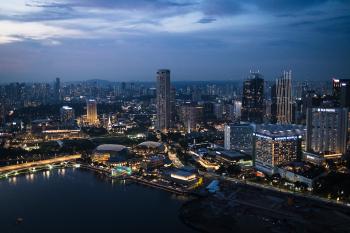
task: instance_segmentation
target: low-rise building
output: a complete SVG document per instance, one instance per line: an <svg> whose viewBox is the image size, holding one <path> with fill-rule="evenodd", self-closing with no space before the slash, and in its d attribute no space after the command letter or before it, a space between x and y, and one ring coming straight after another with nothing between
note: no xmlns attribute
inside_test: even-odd
<svg viewBox="0 0 350 233"><path fill-rule="evenodd" d="M127 163L128 159L132 158L131 157L128 148L122 145L114 144L104 144L99 146L98 146L93 153L91 157L92 161L95 162L105 163L123 165Z"/></svg>
<svg viewBox="0 0 350 233"><path fill-rule="evenodd" d="M143 156L149 155L153 155L158 153L162 153L165 151L165 147L162 143L151 141L146 141L141 143L134 148L134 152L140 155L145 155Z"/></svg>
<svg viewBox="0 0 350 233"><path fill-rule="evenodd" d="M194 173L182 170L174 170L174 171L170 173L170 177L175 183L184 184L189 185L187 184L192 184L196 183L198 179L196 174Z"/></svg>
<svg viewBox="0 0 350 233"><path fill-rule="evenodd" d="M248 168L252 167L253 163L252 157L248 155L237 151L227 150L222 150L218 151L215 151L215 158L216 158L218 162L225 164L233 164L238 165L242 168Z"/></svg>
<svg viewBox="0 0 350 233"><path fill-rule="evenodd" d="M314 165L302 162L293 162L279 167L278 169L278 173L279 173L281 177L291 182L296 183L298 182L303 184L307 186L309 188L307 189L312 189L315 181L326 174L325 170L321 167L315 166Z"/></svg>

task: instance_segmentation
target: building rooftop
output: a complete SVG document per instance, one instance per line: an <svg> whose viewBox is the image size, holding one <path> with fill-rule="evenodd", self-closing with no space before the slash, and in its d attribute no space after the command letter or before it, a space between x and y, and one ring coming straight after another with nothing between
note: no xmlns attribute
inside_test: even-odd
<svg viewBox="0 0 350 233"><path fill-rule="evenodd" d="M306 126L301 125L289 124L262 124L257 126L256 133L258 134L262 134L266 136L275 137L295 136L301 136L305 135L306 131Z"/></svg>
<svg viewBox="0 0 350 233"><path fill-rule="evenodd" d="M290 172L292 172L298 175L304 176L304 177L312 179L319 176L325 172L324 168L313 165L309 163L301 162L292 162L282 166L281 167L281 168Z"/></svg>
<svg viewBox="0 0 350 233"><path fill-rule="evenodd" d="M103 144L99 146L96 149L96 151L110 151L119 152L127 148L128 147L122 146L124 145L114 144Z"/></svg>
<svg viewBox="0 0 350 233"><path fill-rule="evenodd" d="M152 148L155 149L160 147L164 144L162 144L158 142L150 141L146 141L141 143L137 146L142 147Z"/></svg>

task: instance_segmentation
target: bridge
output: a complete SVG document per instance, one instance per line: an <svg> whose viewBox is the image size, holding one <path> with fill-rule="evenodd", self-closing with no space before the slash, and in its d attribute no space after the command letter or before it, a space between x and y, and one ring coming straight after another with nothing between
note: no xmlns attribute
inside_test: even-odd
<svg viewBox="0 0 350 233"><path fill-rule="evenodd" d="M58 157L50 159L37 161L19 164L1 167L0 168L0 174L3 173L19 170L27 169L32 168L39 166L41 166L58 163L66 162L75 160L81 158L81 154L73 154L75 155L70 155Z"/></svg>

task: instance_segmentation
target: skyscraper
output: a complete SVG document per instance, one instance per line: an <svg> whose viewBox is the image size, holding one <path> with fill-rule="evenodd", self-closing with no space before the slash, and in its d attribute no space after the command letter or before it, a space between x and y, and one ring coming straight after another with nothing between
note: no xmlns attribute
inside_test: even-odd
<svg viewBox="0 0 350 233"><path fill-rule="evenodd" d="M89 99L87 102L87 123L91 125L97 124L98 123L97 112L97 104L96 100L92 99Z"/></svg>
<svg viewBox="0 0 350 233"><path fill-rule="evenodd" d="M292 123L293 116L292 111L293 104L292 93L291 71L284 71L282 76L281 77L276 79L276 101L277 119L277 123L285 124L289 124Z"/></svg>
<svg viewBox="0 0 350 233"><path fill-rule="evenodd" d="M224 130L224 146L226 150L231 150L231 149L240 151L250 155L252 155L253 149L253 134L255 130L255 125L253 124L226 124Z"/></svg>
<svg viewBox="0 0 350 233"><path fill-rule="evenodd" d="M234 111L235 117L236 119L240 119L241 117L242 102L237 100L235 100L234 103Z"/></svg>
<svg viewBox="0 0 350 233"><path fill-rule="evenodd" d="M246 121L250 122L261 123L263 122L264 114L264 80L262 75L258 73L251 73L249 78L245 82L244 80L243 89L242 108L241 117L242 121Z"/></svg>
<svg viewBox="0 0 350 233"><path fill-rule="evenodd" d="M350 79L346 79L341 81L340 102L341 107L345 107L350 108Z"/></svg>
<svg viewBox="0 0 350 233"><path fill-rule="evenodd" d="M175 124L176 119L177 115L176 108L176 88L172 86L171 85L170 94L170 127L173 127Z"/></svg>
<svg viewBox="0 0 350 233"><path fill-rule="evenodd" d="M188 103L181 106L180 107L180 120L187 130L188 133L192 132L190 131L192 130L196 130L196 126L203 120L203 108L202 106L194 105Z"/></svg>
<svg viewBox="0 0 350 233"><path fill-rule="evenodd" d="M61 100L61 87L60 78L56 78L54 85L54 97L56 102L62 101Z"/></svg>
<svg viewBox="0 0 350 233"><path fill-rule="evenodd" d="M340 97L341 84L340 79L334 78L332 79L333 95L336 99L339 99Z"/></svg>
<svg viewBox="0 0 350 233"><path fill-rule="evenodd" d="M75 120L75 116L74 109L68 106L63 106L60 110L60 112L61 122L64 127L68 127L73 125Z"/></svg>
<svg viewBox="0 0 350 233"><path fill-rule="evenodd" d="M341 107L345 107L349 108L350 106L350 79L334 79L332 80L333 86L333 95L339 103Z"/></svg>
<svg viewBox="0 0 350 233"><path fill-rule="evenodd" d="M214 114L217 120L221 120L223 118L224 106L222 103L214 103L214 107L213 105L214 109L212 110L214 110Z"/></svg>
<svg viewBox="0 0 350 233"><path fill-rule="evenodd" d="M307 112L307 127L306 148L308 152L312 152L319 155L323 156L325 158L338 158L346 152L346 142L347 138L348 108L309 108Z"/></svg>
<svg viewBox="0 0 350 233"><path fill-rule="evenodd" d="M285 164L289 162L301 160L301 146L302 136L303 132L294 125L270 125L261 125L254 135L254 144L253 142L254 150L254 162L256 169L267 174L271 175L277 172L277 166Z"/></svg>
<svg viewBox="0 0 350 233"><path fill-rule="evenodd" d="M171 97L170 80L170 70L165 69L161 69L157 71L156 82L156 90L157 88L156 98L157 116L156 127L157 129L162 131L166 131L171 127L170 125L171 121L170 116L171 118L171 105L170 101Z"/></svg>

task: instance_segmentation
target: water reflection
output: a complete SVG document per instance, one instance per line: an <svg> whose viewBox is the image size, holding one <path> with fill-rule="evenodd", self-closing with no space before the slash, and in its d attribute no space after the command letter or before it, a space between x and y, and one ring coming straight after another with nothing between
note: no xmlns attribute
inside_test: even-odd
<svg viewBox="0 0 350 233"><path fill-rule="evenodd" d="M43 174L46 179L49 179L50 177L50 171L48 170L46 171L44 171Z"/></svg>
<svg viewBox="0 0 350 233"><path fill-rule="evenodd" d="M59 168L61 169L58 169L58 173L60 176L64 176L66 171L65 170L67 169L63 168Z"/></svg>
<svg viewBox="0 0 350 233"><path fill-rule="evenodd" d="M17 179L15 176L8 179L8 180L10 184L15 185L17 184Z"/></svg>
<svg viewBox="0 0 350 233"><path fill-rule="evenodd" d="M0 182L1 189L0 194L1 199L0 210L0 232L11 232L15 233L30 232L42 233L81 232L87 233L104 232L115 232L116 228L120 232L133 232L174 233L178 232L187 233L193 231L182 224L177 215L182 202L180 197L163 191L136 184L127 180L110 179L100 174L80 169L61 169L45 170L25 174L15 177L9 177L8 182L4 180ZM13 224L18 217L24 218L24 222L20 226ZM160 223L154 224L155 219Z"/></svg>
<svg viewBox="0 0 350 233"><path fill-rule="evenodd" d="M35 177L33 173L29 173L25 175L26 180L30 182L33 182L34 181L34 177Z"/></svg>

